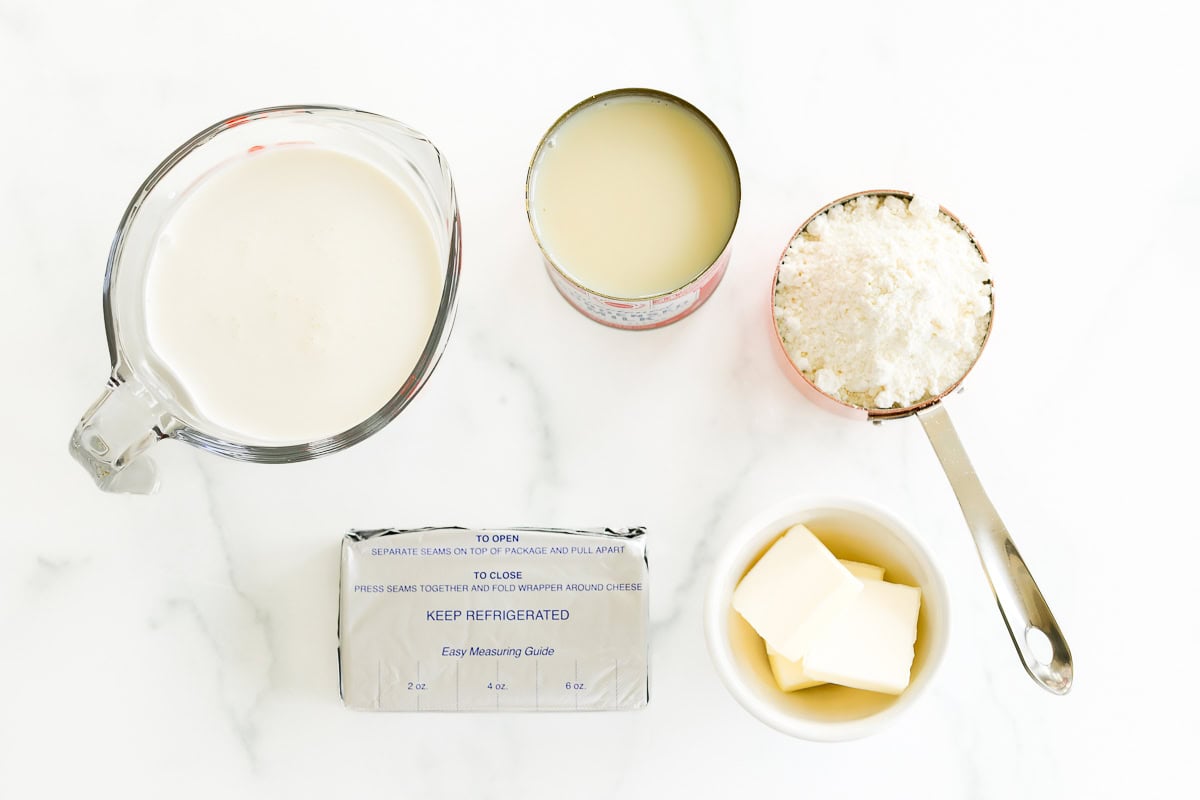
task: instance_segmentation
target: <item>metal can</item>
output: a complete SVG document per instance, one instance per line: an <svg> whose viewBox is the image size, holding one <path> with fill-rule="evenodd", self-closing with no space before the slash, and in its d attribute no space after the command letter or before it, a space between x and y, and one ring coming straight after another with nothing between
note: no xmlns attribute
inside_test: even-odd
<svg viewBox="0 0 1200 800"><path fill-rule="evenodd" d="M662 327L690 315L712 295L725 272L731 255L731 241L740 208L741 190L740 177L733 153L722 133L710 119L695 107L678 97L656 90L640 88L629 88L608 91L588 97L564 113L543 136L530 162L526 182L526 211L532 234L541 251L546 270L552 282L565 299L581 313L599 323L626 330L642 330ZM628 296L587 285L561 258L556 258L540 233L533 195L537 176L545 152L554 146L556 136L566 123L593 106L627 99L644 99L674 107L687 113L709 131L731 178L729 185L730 196L719 198L722 203L733 203L719 254L710 262L706 258L680 283L652 293ZM637 191L636 184L629 191Z"/></svg>

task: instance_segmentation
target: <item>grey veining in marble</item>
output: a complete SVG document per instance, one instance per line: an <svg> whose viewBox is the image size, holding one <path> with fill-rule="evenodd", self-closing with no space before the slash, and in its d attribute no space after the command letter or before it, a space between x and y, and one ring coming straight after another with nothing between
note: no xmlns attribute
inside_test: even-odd
<svg viewBox="0 0 1200 800"><path fill-rule="evenodd" d="M1196 148L1196 11L1184 3L1068 4L650 2L473 4L81 2L0 1L0 337L7 380L0 406L5 454L0 467L0 797L256 798L353 796L488 797L1120 797L1186 792L1200 734L1190 676L1200 649L1196 610L1195 429L1187 409L1200 390L1195 367L1200 148ZM205 125L241 110L290 102L339 102L392 116L425 131L448 156L462 201L465 261L458 321L440 367L414 403L383 433L333 458L275 468L224 461L171 441L156 447L164 487L152 498L101 495L66 454L67 433L107 377L99 288L111 235L134 188L168 151ZM647 525L651 573L651 705L643 712L602 715L377 715L348 713L337 698L336 631L337 541L348 527L452 525ZM973 227L996 270L997 322L985 358L949 406L972 459L1069 637L1078 667L1075 691L1060 700L1031 684L1012 651L950 490L915 420L874 427L832 417L801 399L772 360L767 307L772 266L797 224L833 197L883 185L916 190L943 202ZM890 731L860 742L825 747L787 739L753 720L725 693L708 663L699 614L711 560L744 519L788 496L807 492L862 497L888 507L918 531L942 564L954 606L949 654L931 692ZM541 133L567 107L592 92L630 85L654 86L692 100L720 125L739 159L745 194L729 272L709 304L678 325L637 335L601 328L572 311L545 278L523 214L523 174Z"/></svg>

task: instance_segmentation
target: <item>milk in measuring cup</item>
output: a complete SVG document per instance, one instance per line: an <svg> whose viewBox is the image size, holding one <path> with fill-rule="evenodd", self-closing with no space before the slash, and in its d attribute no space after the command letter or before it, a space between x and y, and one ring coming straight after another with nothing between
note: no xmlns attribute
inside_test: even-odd
<svg viewBox="0 0 1200 800"><path fill-rule="evenodd" d="M292 143L258 150L220 166L190 188L159 233L145 282L146 334L162 371L171 376L181 403L197 415L248 440L282 444L314 441L346 431L381 409L407 380L431 334L442 288L441 261L428 221L402 186L368 162L324 147Z"/></svg>

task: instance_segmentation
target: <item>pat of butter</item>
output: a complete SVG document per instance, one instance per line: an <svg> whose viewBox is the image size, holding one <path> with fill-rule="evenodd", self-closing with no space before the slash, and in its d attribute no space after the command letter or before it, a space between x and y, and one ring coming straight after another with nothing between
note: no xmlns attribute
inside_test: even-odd
<svg viewBox="0 0 1200 800"><path fill-rule="evenodd" d="M810 677L804 670L803 659L794 661L786 659L769 645L767 645L767 653L772 672L777 684L782 691L789 692L821 685L825 682Z"/></svg>
<svg viewBox="0 0 1200 800"><path fill-rule="evenodd" d="M804 670L803 660L793 661L785 658L769 645L766 647L771 668L777 684L782 691L795 691L823 684L824 682L810 677ZM854 576L862 580L881 580L885 573L884 567L843 559L838 560Z"/></svg>
<svg viewBox="0 0 1200 800"><path fill-rule="evenodd" d="M803 670L808 678L860 689L899 695L909 684L921 597L920 590L914 587L877 580L864 580L862 591L836 621L804 656Z"/></svg>
<svg viewBox="0 0 1200 800"><path fill-rule="evenodd" d="M886 570L882 567L855 561L844 559L838 559L841 564L846 567L850 573L861 580L882 580Z"/></svg>
<svg viewBox="0 0 1200 800"><path fill-rule="evenodd" d="M843 612L863 589L863 582L853 576L804 525L795 525L777 540L742 579L734 591L732 605L768 644L789 660L798 660L804 657L812 642L826 631L831 622Z"/></svg>

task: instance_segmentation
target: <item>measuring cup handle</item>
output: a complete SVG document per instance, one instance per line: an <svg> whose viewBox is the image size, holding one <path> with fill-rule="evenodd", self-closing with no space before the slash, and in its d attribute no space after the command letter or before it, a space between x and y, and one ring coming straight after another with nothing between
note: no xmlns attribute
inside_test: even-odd
<svg viewBox="0 0 1200 800"><path fill-rule="evenodd" d="M70 438L69 452L89 473L103 491L142 494L153 493L158 487L157 471L152 461L143 454L147 448L166 435L167 417L152 394L136 380L126 379L114 373L102 395L84 414Z"/></svg>
<svg viewBox="0 0 1200 800"><path fill-rule="evenodd" d="M1048 605L985 491L942 404L937 403L917 414L951 484L975 541L982 564L1013 642L1029 675L1040 685L1059 696L1070 691L1073 679L1073 664L1070 649ZM1039 652L1048 643L1050 653ZM1043 636L1047 642L1036 641Z"/></svg>

